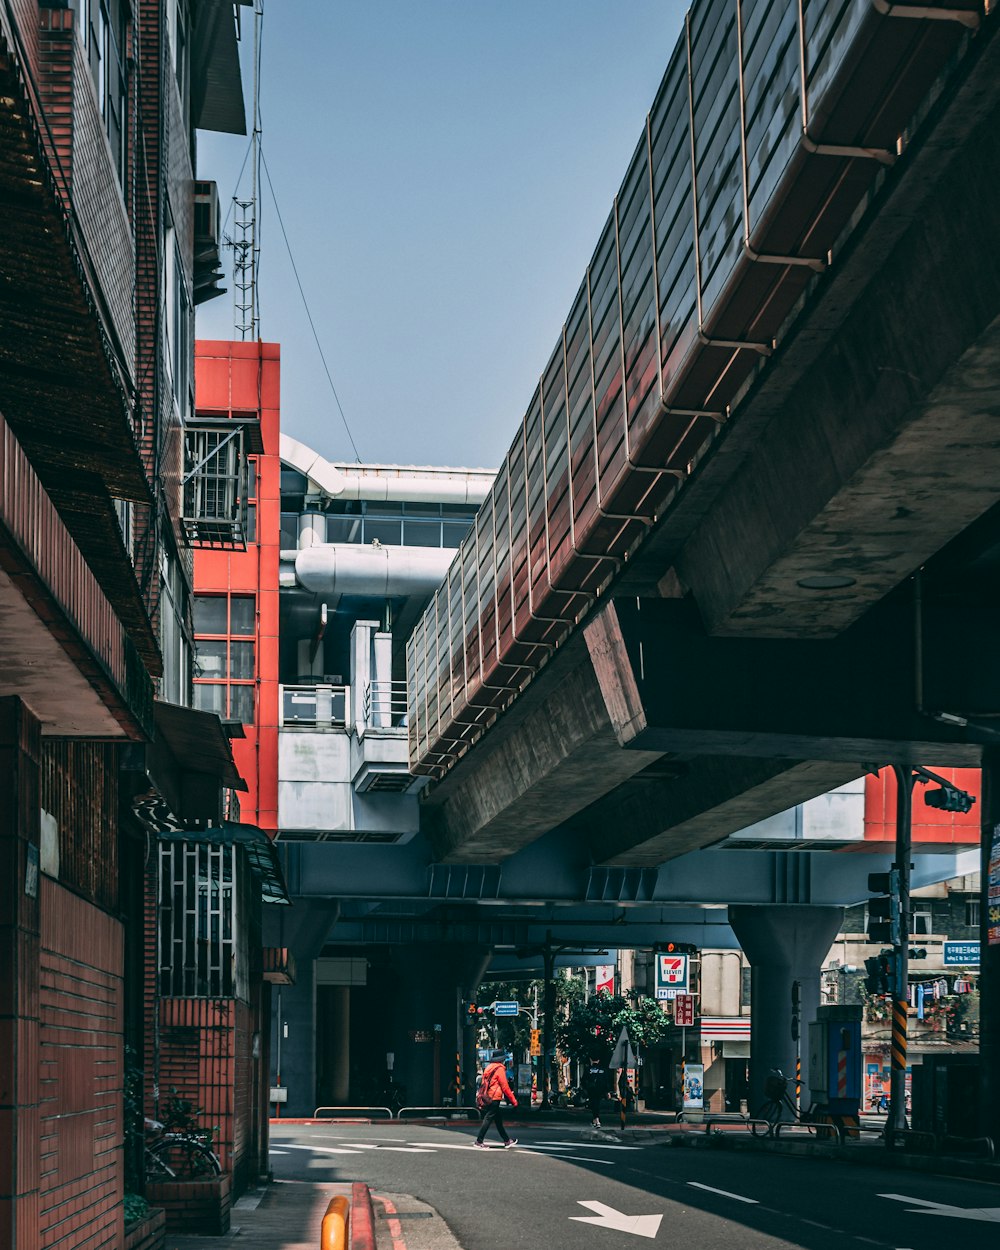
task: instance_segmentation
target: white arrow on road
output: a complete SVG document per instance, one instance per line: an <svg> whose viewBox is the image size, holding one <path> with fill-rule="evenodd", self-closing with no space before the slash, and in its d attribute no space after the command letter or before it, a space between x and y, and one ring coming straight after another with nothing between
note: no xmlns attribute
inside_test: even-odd
<svg viewBox="0 0 1000 1250"><path fill-rule="evenodd" d="M576 1216L568 1218L576 1221L589 1223L612 1230L630 1233L651 1239L655 1238L662 1218L662 1214L637 1216L630 1216L600 1202L578 1200L579 1205L597 1213L592 1216Z"/></svg>
<svg viewBox="0 0 1000 1250"><path fill-rule="evenodd" d="M986 1208L965 1208L897 1194L881 1194L877 1196L896 1201L911 1204L909 1213L915 1213L964 1219L987 1222L1000 1222L1000 1207Z"/></svg>

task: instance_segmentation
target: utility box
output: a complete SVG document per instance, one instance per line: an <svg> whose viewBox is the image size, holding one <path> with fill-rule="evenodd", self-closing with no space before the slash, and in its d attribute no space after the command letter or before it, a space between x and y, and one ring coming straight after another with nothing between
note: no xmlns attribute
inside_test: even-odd
<svg viewBox="0 0 1000 1250"><path fill-rule="evenodd" d="M808 1082L814 1100L825 1105L832 1115L856 1115L859 1111L862 1089L863 1058L861 1044L861 1006L856 1004L837 1004L819 1006L816 1021L810 1022L808 1036Z"/></svg>
<svg viewBox="0 0 1000 1250"><path fill-rule="evenodd" d="M981 1133L979 1121L980 1105L979 1092L980 1060L978 1055L926 1055L921 1064L914 1067L912 1084L913 1128L943 1135L973 1138Z"/></svg>

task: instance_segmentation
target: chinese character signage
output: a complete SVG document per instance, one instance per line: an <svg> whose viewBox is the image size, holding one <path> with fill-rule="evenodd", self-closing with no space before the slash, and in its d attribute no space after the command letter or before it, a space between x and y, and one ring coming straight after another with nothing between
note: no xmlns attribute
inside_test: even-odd
<svg viewBox="0 0 1000 1250"><path fill-rule="evenodd" d="M689 994L676 994L674 1010L674 1023L680 1027L694 1027L694 996Z"/></svg>
<svg viewBox="0 0 1000 1250"><path fill-rule="evenodd" d="M1000 824L993 827L990 854L988 867L987 902L988 911L987 920L987 941L990 946L1000 945Z"/></svg>
<svg viewBox="0 0 1000 1250"><path fill-rule="evenodd" d="M980 943L976 941L944 941L943 946L943 966L948 967L954 966L967 967L980 966Z"/></svg>
<svg viewBox="0 0 1000 1250"><path fill-rule="evenodd" d="M661 1000L674 999L678 993L686 994L689 988L688 977L689 957L685 954L656 954L656 999Z"/></svg>

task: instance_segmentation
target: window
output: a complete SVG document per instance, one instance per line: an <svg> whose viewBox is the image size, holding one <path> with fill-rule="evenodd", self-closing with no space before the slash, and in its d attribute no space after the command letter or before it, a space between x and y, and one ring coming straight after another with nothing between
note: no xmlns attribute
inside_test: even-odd
<svg viewBox="0 0 1000 1250"><path fill-rule="evenodd" d="M280 517L280 550L285 551L297 549L298 543L298 513L281 512Z"/></svg>
<svg viewBox="0 0 1000 1250"><path fill-rule="evenodd" d="M401 521L397 518L390 518L366 516L364 530L364 540L367 545L377 541L383 545L400 545L401 539Z"/></svg>
<svg viewBox="0 0 1000 1250"><path fill-rule="evenodd" d="M976 929L980 928L980 899L967 899L965 906L965 920L966 926Z"/></svg>
<svg viewBox="0 0 1000 1250"><path fill-rule="evenodd" d="M161 996L230 997L245 993L243 969L239 965L237 938L237 847L191 842L171 842L160 845L158 907L158 979Z"/></svg>
<svg viewBox="0 0 1000 1250"><path fill-rule="evenodd" d="M172 226L168 231L168 260L172 255L172 263L168 263L166 297L168 304L168 316L167 320L171 371L174 397L181 417L186 420L190 410L191 368L191 307L180 254Z"/></svg>
<svg viewBox="0 0 1000 1250"><path fill-rule="evenodd" d="M127 64L129 0L73 0L79 36L84 48L96 91L100 110L119 180L124 183L126 167L127 119Z"/></svg>
<svg viewBox="0 0 1000 1250"><path fill-rule="evenodd" d="M246 538L248 543L256 543L257 539L256 521L257 507L257 456L248 457L247 464L247 478L245 487L247 502Z"/></svg>
<svg viewBox="0 0 1000 1250"><path fill-rule="evenodd" d="M213 711L223 718L250 724L254 722L256 606L253 595L195 595L194 604L195 663L194 705L202 710Z"/></svg>
<svg viewBox="0 0 1000 1250"><path fill-rule="evenodd" d="M164 550L161 555L161 571L160 638L164 667L162 682L162 694L165 701L185 706L189 704L190 672L190 643L185 627L186 586L178 563Z"/></svg>
<svg viewBox="0 0 1000 1250"><path fill-rule="evenodd" d="M910 931L912 935L926 936L933 932L933 914L931 904L917 903L912 906Z"/></svg>
<svg viewBox="0 0 1000 1250"><path fill-rule="evenodd" d="M403 540L405 546L441 547L441 524L439 520L421 519L410 519L408 516L405 522Z"/></svg>

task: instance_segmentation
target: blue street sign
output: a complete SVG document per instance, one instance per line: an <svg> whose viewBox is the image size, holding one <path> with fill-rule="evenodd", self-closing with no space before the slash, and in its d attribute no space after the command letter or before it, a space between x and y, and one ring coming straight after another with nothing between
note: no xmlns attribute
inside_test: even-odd
<svg viewBox="0 0 1000 1250"><path fill-rule="evenodd" d="M944 941L943 946L943 965L947 967L954 966L967 967L980 966L980 943L976 941Z"/></svg>
<svg viewBox="0 0 1000 1250"><path fill-rule="evenodd" d="M516 1016L519 1011L519 1002L515 1000L513 1001L498 1001L494 1003L494 1012L495 1016Z"/></svg>

